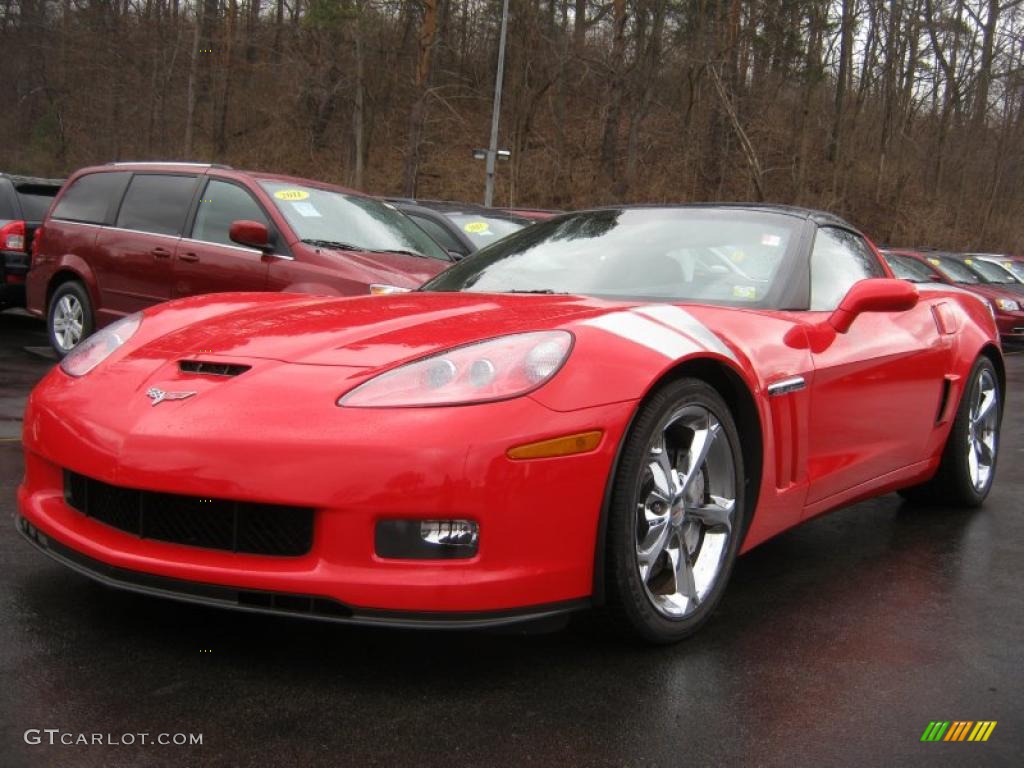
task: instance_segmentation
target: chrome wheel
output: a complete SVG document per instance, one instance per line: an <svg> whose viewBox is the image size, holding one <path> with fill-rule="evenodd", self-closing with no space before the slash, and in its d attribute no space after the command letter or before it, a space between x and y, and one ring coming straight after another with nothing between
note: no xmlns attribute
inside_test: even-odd
<svg viewBox="0 0 1024 768"><path fill-rule="evenodd" d="M637 569L647 596L660 615L674 619L684 618L695 612L717 583L729 550L735 522L737 478L730 439L715 416L705 407L693 404L672 411L655 432L637 486L635 499L636 519L635 548Z"/></svg>
<svg viewBox="0 0 1024 768"><path fill-rule="evenodd" d="M85 320L84 309L78 298L72 294L68 293L60 297L53 310L52 324L54 341L64 353L68 352L76 346L82 339Z"/></svg>
<svg viewBox="0 0 1024 768"><path fill-rule="evenodd" d="M987 488L991 481L996 458L998 439L999 407L999 390L990 368L982 368L979 372L973 389L968 418L967 440L968 444L967 458L969 475L975 490L980 492Z"/></svg>

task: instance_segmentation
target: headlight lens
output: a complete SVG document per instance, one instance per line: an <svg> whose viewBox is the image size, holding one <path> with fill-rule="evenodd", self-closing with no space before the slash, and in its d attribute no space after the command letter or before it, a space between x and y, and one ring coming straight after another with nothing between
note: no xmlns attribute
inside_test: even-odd
<svg viewBox="0 0 1024 768"><path fill-rule="evenodd" d="M388 284L379 284L373 283L369 285L369 293L372 295L389 295L399 293L411 292L410 288L401 287Z"/></svg>
<svg viewBox="0 0 1024 768"><path fill-rule="evenodd" d="M135 313L121 319L90 336L73 349L60 363L60 367L67 375L80 378L92 370L126 342L136 332L142 321L142 313Z"/></svg>
<svg viewBox="0 0 1024 768"><path fill-rule="evenodd" d="M1020 306L1016 300L1002 298L998 298L995 300L998 308L1003 311L1020 311Z"/></svg>
<svg viewBox="0 0 1024 768"><path fill-rule="evenodd" d="M565 362L572 347L573 336L565 330L514 334L464 346L407 364L373 378L339 398L337 405L351 407L402 407L456 405L513 398L532 391L553 377Z"/></svg>

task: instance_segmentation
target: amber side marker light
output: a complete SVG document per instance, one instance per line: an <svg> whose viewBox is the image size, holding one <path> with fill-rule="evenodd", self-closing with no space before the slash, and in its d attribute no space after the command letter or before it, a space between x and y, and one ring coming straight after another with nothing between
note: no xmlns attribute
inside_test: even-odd
<svg viewBox="0 0 1024 768"><path fill-rule="evenodd" d="M601 429L558 437L510 448L507 452L507 456L511 459L517 460L545 458L571 455L593 451L599 444L603 435Z"/></svg>

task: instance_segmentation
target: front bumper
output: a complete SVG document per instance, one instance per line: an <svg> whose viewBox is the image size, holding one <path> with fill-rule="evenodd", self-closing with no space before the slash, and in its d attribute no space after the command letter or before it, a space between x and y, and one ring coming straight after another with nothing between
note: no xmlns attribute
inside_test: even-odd
<svg viewBox="0 0 1024 768"><path fill-rule="evenodd" d="M496 628L511 625L545 623L589 606L589 600L582 599L509 611L447 613L393 612L351 608L333 600L303 595L247 590L160 577L137 571L118 568L88 557L44 535L24 518L19 516L16 521L17 528L30 543L57 562L87 577L113 588L177 601L242 611L359 625L422 629L477 629Z"/></svg>
<svg viewBox="0 0 1024 768"><path fill-rule="evenodd" d="M1024 343L1024 312L1008 312L996 311L996 324L998 329L1001 342L1005 344L1013 344L1018 345Z"/></svg>
<svg viewBox="0 0 1024 768"><path fill-rule="evenodd" d="M235 407L227 411L213 388L191 399L152 406L146 397L133 395L118 409L97 410L75 394L97 391L54 370L32 394L25 416L26 477L17 494L21 516L45 541L47 552L69 565L116 586L153 592L144 576L160 579L160 594L254 610L276 610L275 606L239 602L238 594L253 593L332 602L342 609L329 618L371 623L502 623L585 603L592 591L595 548L606 477L634 404L624 403L566 413L554 412L528 397L500 403L452 408L400 409L342 409L329 397L290 399L286 415L262 393L254 400L238 386ZM289 557L243 554L143 539L87 517L65 503L63 470L70 470L114 485L162 492L314 507L314 545L306 555ZM375 522L384 519L474 519L480 526L480 552L465 560L399 560L378 558L374 551ZM504 453L516 444L597 428L605 433L594 452L551 459L512 462ZM339 378L336 369L317 365L314 376ZM239 382L214 385L226 391ZM211 598L207 589L227 589Z"/></svg>

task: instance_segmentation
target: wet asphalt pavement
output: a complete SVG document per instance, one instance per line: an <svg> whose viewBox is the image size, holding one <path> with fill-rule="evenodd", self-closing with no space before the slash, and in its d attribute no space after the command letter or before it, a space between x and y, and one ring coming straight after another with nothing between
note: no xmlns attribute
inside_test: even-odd
<svg viewBox="0 0 1024 768"><path fill-rule="evenodd" d="M0 329L0 766L456 766L460 765L621 766L1024 765L1024 415L1017 394L1024 386L1024 356L1008 357L1010 385L997 483L985 507L975 512L909 508L895 494L853 506L784 534L741 559L718 613L699 635L675 647L653 648L625 645L579 620L562 632L531 636L370 630L225 612L112 591L73 573L33 550L13 529L14 493L22 471L17 419L29 388L53 363L23 348L46 346L42 327L27 317L2 312ZM120 745L71 745L25 743L29 728L128 742L124 734L202 734L202 746ZM998 723L986 743L920 743L921 734L932 720L994 720Z"/></svg>

